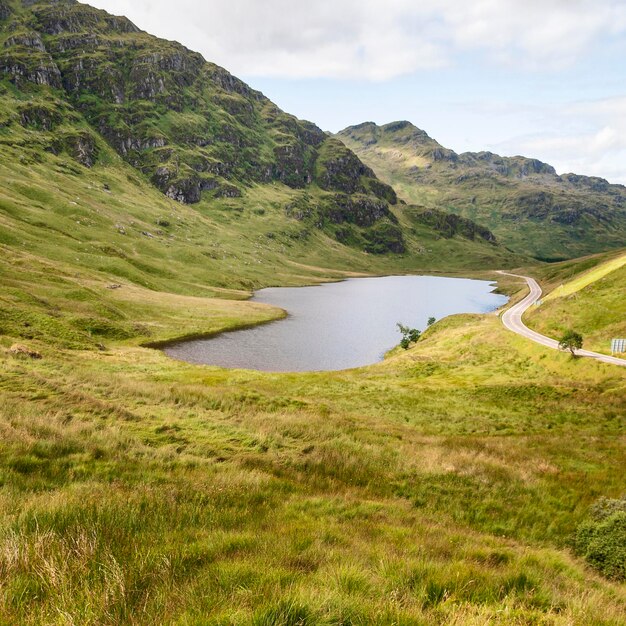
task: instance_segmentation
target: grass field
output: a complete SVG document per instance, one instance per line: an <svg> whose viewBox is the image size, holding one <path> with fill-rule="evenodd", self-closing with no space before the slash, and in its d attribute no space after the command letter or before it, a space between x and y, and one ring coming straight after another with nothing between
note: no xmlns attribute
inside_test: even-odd
<svg viewBox="0 0 626 626"><path fill-rule="evenodd" d="M599 578L567 548L577 525L600 496L616 497L625 491L624 404L626 377L616 369L545 350L503 330L496 316L457 316L437 323L414 348L369 368L334 373L272 374L193 366L171 361L157 351L133 346L133 339L112 342L106 351L70 350L33 340L43 359L30 360L8 354L9 338L2 339L2 454L0 458L0 624L62 624L621 624L626 597L623 587ZM202 301L173 296L156 308L156 321L166 324L165 305L196 319ZM236 301L224 313L239 322L259 317L255 306Z"/></svg>
<svg viewBox="0 0 626 626"><path fill-rule="evenodd" d="M503 330L496 316L459 316L438 322L411 351L396 351L380 365L345 372L280 375L185 365L143 345L182 336L202 335L279 318L283 311L245 301L256 286L306 284L369 273L438 272L486 276L486 267L510 267L515 261L506 250L461 239L440 239L398 210L398 220L406 225L409 250L405 255L368 255L284 215L294 193L280 185L257 186L242 198L215 200L190 207L169 202L109 152L109 163L83 172L65 158L42 155L42 161L25 164L4 152L0 198L0 396L0 624L212 624L216 625L397 624L620 624L625 600L624 587L601 578L569 550L573 532L599 497L617 497L625 492L624 403L626 379L620 370L547 351ZM597 258L536 269L545 285L557 285L598 265ZM9 352L15 341L42 354L37 361ZM504 290L515 291L515 279L501 279ZM603 284L623 268L593 284Z"/></svg>

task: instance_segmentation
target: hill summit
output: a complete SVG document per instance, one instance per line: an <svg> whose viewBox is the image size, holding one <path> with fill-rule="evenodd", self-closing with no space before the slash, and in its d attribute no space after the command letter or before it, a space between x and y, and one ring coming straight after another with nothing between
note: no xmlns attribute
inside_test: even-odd
<svg viewBox="0 0 626 626"><path fill-rule="evenodd" d="M505 243L517 252L548 260L573 257L623 246L626 235L626 187L610 183L601 178L567 174L559 176L553 167L539 160L521 156L505 157L487 151L458 153L445 147L408 121L400 121L381 126L368 122L347 128L336 135L386 182L394 186L401 198L412 203L464 216L487 226Z"/></svg>

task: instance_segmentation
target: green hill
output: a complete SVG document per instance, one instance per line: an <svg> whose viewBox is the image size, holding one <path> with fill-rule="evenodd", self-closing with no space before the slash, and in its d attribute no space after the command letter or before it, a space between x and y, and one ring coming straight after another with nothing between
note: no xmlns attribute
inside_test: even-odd
<svg viewBox="0 0 626 626"><path fill-rule="evenodd" d="M410 123L403 121L380 126L373 123L366 123L344 129L337 136L386 182L392 185L402 199L416 205L462 215L488 227L504 243L517 252L544 260L554 260L578 257L623 246L626 235L626 188L621 185L613 185L600 178L566 174L559 176L551 166L534 159L522 157L504 157L488 152L458 154L444 147Z"/></svg>
<svg viewBox="0 0 626 626"><path fill-rule="evenodd" d="M574 329L583 335L585 348L603 353L610 354L612 338L626 338L626 300L625 296L626 274L626 251L622 250L620 252L582 260L575 263L557 264L539 271L539 277L547 295L543 298L541 306L532 309L526 316L526 321L531 328L557 339L568 329Z"/></svg>

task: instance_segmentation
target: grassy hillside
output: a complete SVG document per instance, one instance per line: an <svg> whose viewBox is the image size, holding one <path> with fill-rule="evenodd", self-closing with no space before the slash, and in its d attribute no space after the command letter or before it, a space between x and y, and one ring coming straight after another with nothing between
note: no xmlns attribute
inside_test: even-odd
<svg viewBox="0 0 626 626"><path fill-rule="evenodd" d="M573 329L583 334L585 348L604 353L610 354L611 338L626 338L626 304L624 296L626 281L626 254L623 249L620 253L586 259L574 264L557 265L540 271L540 276L547 293L540 307L533 308L526 316L526 321L530 327L552 337L559 338L567 329Z"/></svg>
<svg viewBox="0 0 626 626"><path fill-rule="evenodd" d="M447 238L424 225L416 225L406 236L407 253L376 255L340 243L326 234L284 214L298 193L280 185L254 186L241 198L206 201L190 206L166 199L112 153L110 165L98 165L88 170L72 164L70 159L44 154L40 163L21 164L12 146L0 146L0 240L1 254L0 333L23 338L43 337L66 347L85 348L127 337L139 342L214 330L208 318L221 315L222 301L204 301L205 316L186 315L175 329L162 329L154 315L155 293L171 294L155 301L167 317L165 302L177 295L245 299L253 287L310 283L360 272L388 273L424 270L456 271L512 264L505 250L486 242L480 243L459 237Z"/></svg>
<svg viewBox="0 0 626 626"><path fill-rule="evenodd" d="M569 174L558 176L552 167L535 159L520 157L507 158L487 152L458 154L442 146L424 132L408 122L396 122L379 127L372 122L350 127L336 135L385 181L392 185L400 197L409 203L461 215L487 227L504 243L517 252L545 260L572 258L623 246L626 232L626 188L621 185L612 185L603 179Z"/></svg>
<svg viewBox="0 0 626 626"><path fill-rule="evenodd" d="M354 247L374 253L403 252L406 244L390 206L396 204L396 194L339 141L328 137L316 126L284 113L260 93L176 42L164 41L141 31L127 20L70 0L23 3L16 1L5 2L0 28L0 138L23 164L42 163L48 154L71 158L77 169L110 164L112 150L168 198L188 204L239 198L256 186L275 183L287 190L298 190L291 201L307 206L296 219Z"/></svg>

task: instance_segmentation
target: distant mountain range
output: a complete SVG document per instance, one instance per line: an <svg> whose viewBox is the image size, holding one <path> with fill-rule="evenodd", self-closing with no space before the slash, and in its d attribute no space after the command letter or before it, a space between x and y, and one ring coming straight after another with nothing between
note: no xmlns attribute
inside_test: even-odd
<svg viewBox="0 0 626 626"><path fill-rule="evenodd" d="M400 121L381 126L369 122L347 128L336 135L351 149L385 182L393 186L400 198L411 204L457 214L478 222L493 231L500 240L517 252L545 260L570 258L626 245L626 187L609 183L601 178L570 174L558 175L552 166L537 160L519 156L504 157L488 152L458 154L446 148L408 121Z"/></svg>

